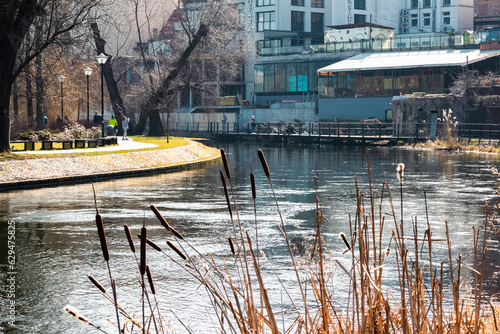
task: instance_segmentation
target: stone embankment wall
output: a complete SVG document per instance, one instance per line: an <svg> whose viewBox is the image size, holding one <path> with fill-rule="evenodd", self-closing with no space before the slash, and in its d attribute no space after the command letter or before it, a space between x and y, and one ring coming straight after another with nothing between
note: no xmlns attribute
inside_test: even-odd
<svg viewBox="0 0 500 334"><path fill-rule="evenodd" d="M467 92L461 95L449 94L428 94L416 93L411 96L407 96L395 97L392 101L392 113L393 123L397 124L410 123L430 123L436 117L442 119L444 110L452 109L456 121L463 123L471 123L496 124L500 123L500 86L491 86L489 87L474 87L467 90Z"/></svg>

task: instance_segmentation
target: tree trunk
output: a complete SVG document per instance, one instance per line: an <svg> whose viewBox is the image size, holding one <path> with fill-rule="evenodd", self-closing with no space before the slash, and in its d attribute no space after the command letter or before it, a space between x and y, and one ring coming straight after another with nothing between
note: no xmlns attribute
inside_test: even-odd
<svg viewBox="0 0 500 334"><path fill-rule="evenodd" d="M0 152L10 152L10 97L12 86L14 79L13 72L17 55L21 44L27 32L35 17L37 0L23 0L25 1L8 2L19 9L16 16L12 17L13 8L7 8L0 11L0 60L0 95Z"/></svg>
<svg viewBox="0 0 500 334"><path fill-rule="evenodd" d="M33 97L32 80L32 76L30 70L30 66L28 65L25 70L25 77L26 99L27 121L28 128L32 130L33 124ZM27 45L31 44L31 36L29 32L26 35L26 43Z"/></svg>
<svg viewBox="0 0 500 334"><path fill-rule="evenodd" d="M156 120L160 120L158 105L166 95L172 83L178 76L187 62L191 54L204 37L208 34L210 28L206 25L200 23L200 27L188 45L170 73L161 83L159 87L153 92L149 96L146 101L141 107L141 111L138 123L135 128L136 133L143 133L145 128L146 122L148 118L150 119L149 123L150 127L148 135L155 136L161 136L165 134L161 123L153 123L151 119Z"/></svg>
<svg viewBox="0 0 500 334"><path fill-rule="evenodd" d="M35 77L35 84L36 106L36 129L40 130L44 128L43 119L44 112L43 108L44 102L44 84L42 70L42 57L41 53L36 56L35 61L36 72ZM37 20L35 36L37 41L39 41L42 34L42 25L44 21L44 17L41 17ZM39 46L36 47L39 48Z"/></svg>
<svg viewBox="0 0 500 334"><path fill-rule="evenodd" d="M114 113L118 123L119 132L121 133L123 131L121 121L123 115L127 115L122 99L117 86L117 83L114 77L110 59L103 65L103 73ZM105 47L106 41L101 38L97 22L93 22L91 26L96 46L97 54L105 54Z"/></svg>

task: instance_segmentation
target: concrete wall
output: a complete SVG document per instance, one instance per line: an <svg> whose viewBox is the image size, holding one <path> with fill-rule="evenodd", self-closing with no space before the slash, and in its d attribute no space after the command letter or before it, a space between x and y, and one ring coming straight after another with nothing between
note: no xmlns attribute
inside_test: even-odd
<svg viewBox="0 0 500 334"><path fill-rule="evenodd" d="M376 97L372 98L322 98L318 99L318 114L317 118L320 120L335 120L336 117L339 121L348 120L359 120L374 117L381 121L385 121L386 110L391 109L391 103L392 97Z"/></svg>

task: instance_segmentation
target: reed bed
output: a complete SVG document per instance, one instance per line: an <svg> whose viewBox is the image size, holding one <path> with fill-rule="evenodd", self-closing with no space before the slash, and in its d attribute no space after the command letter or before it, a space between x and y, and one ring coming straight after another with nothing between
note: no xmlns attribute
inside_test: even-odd
<svg viewBox="0 0 500 334"><path fill-rule="evenodd" d="M326 223L320 198L316 195L315 229L307 252L299 255L292 247L274 190L271 173L262 150L258 150L258 155L278 212L276 220L288 252L289 260L296 280L293 286L286 286L267 257L260 251L256 197L255 173L250 174L255 224L244 226L240 219L228 161L223 148L221 152L223 165L220 176L232 230L226 245L219 246L227 251L222 255L204 254L189 243L189 236L183 236L171 226L154 204L150 206L152 213L163 227L168 248L164 249L147 238L147 227L145 222L138 236L140 244L138 252L130 228L125 224L124 231L132 254L137 264L136 280L141 289L141 314L130 314L119 301L109 265L110 259L102 218L97 211L96 220L103 256L108 268L111 293L91 275L88 279L115 308L116 322L111 320L118 333L174 333L167 315L160 309L168 306L168 301L157 301L155 285L162 285L162 281L154 281L154 263L148 263L147 251L159 252L182 268L187 276L194 278L208 295L215 325L211 332L251 334L270 333L274 334L307 333L499 333L499 304L483 294L482 288L487 238L491 218L486 207L484 225L471 231L474 239L474 259L472 267L464 265L460 254L453 254L446 221L443 240L438 240L427 217L424 230L420 230L416 217L408 218L404 215L404 165L398 165L397 171L399 183L394 197L388 184L384 182L378 192L373 189L368 158L368 190L360 189L356 178L356 212L349 215L350 230L340 235L338 241L345 249L343 256L349 256L350 266L340 263L338 254L330 250L322 236L322 226ZM280 312L272 307L277 304L270 297L265 283L275 279L287 296L291 311L287 312L287 323L279 321ZM335 300L336 285L332 280L332 268L340 269L348 284L349 292L346 300ZM448 259L438 260L433 258L433 245L437 240L448 244ZM384 263L389 259L396 264L396 286L386 284L389 274L384 271ZM464 282L461 275L466 270L473 273L473 282ZM92 324L93 329L105 332L102 328ZM399 201L400 211L395 208L394 201ZM291 288L295 290L296 299L292 298ZM85 317L84 324L91 324ZM271 277L263 276L269 272Z"/></svg>

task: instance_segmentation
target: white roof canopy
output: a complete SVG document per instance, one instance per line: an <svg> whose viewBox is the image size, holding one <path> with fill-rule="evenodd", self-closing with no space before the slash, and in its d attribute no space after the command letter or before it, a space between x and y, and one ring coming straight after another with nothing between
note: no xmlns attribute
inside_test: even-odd
<svg viewBox="0 0 500 334"><path fill-rule="evenodd" d="M472 50L461 50L448 49L444 50L407 51L374 53L363 53L347 59L319 69L318 72L336 72L374 70L399 69L423 67L438 67L463 66L495 56L500 55L500 50L481 51L476 49Z"/></svg>

